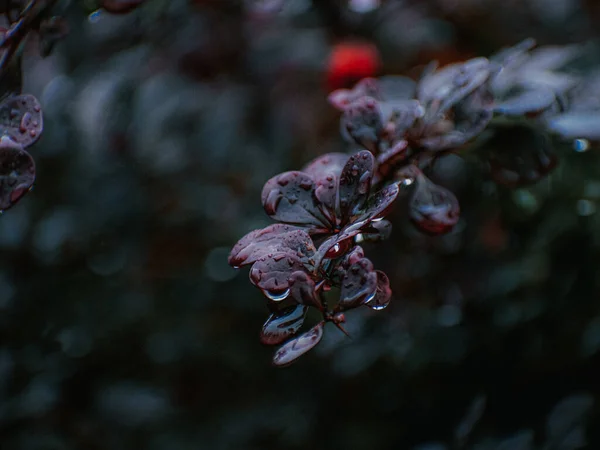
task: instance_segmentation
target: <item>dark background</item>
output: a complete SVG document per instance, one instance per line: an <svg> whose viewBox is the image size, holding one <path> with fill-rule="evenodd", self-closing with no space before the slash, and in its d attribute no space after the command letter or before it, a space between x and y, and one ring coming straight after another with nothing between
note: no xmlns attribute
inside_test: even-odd
<svg viewBox="0 0 600 450"><path fill-rule="evenodd" d="M589 43L592 60L600 21L600 6L593 0L499 0L357 1L303 0L244 2L225 0L148 0L144 6L125 16L91 15L83 8L69 7L70 35L48 59L39 59L32 40L25 62L26 91L38 96L44 108L46 129L40 142L30 149L39 169L35 190L0 218L0 449L217 449L395 449L564 450L580 448L600 449L600 302L599 295L600 243L600 159L597 146L577 153L570 142L555 142L560 167L535 186L512 190L493 184L476 154L442 159L437 175L461 201L462 219L451 234L433 239L419 234L407 222L401 207L391 217L395 227L390 241L365 248L371 260L390 276L394 294L391 306L380 312L358 310L348 314L350 340L331 327L319 347L288 369L275 369L270 362L273 350L259 345L258 333L268 313L260 292L249 284L246 271L227 267L228 250L244 233L270 223L259 202L263 183L278 172L298 168L319 154L346 149L338 130L339 115L326 101L328 91L353 81L332 75L331 54L341 45L374 44L381 62L377 73L416 75L433 58L445 63L491 53L531 35L541 44Z"/></svg>

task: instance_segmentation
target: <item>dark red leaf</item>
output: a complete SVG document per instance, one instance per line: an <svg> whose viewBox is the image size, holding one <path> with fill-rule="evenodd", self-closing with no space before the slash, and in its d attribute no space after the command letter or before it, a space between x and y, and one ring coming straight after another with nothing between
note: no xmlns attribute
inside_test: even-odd
<svg viewBox="0 0 600 450"><path fill-rule="evenodd" d="M490 75L490 62L485 58L475 58L465 62L449 65L424 77L418 84L418 98L422 104L429 104L434 102L436 113L442 113L473 92L487 81Z"/></svg>
<svg viewBox="0 0 600 450"><path fill-rule="evenodd" d="M9 137L14 141L26 148L38 140L43 129L43 122L41 106L35 97L31 95L20 95L5 99L0 105L0 128L1 134Z"/></svg>
<svg viewBox="0 0 600 450"><path fill-rule="evenodd" d="M326 228L326 221L319 209L314 194L314 183L312 178L307 174L297 171L290 171L278 175L270 179L264 186L261 197L264 208L267 214L274 219L281 222L293 224L299 224L312 227L314 229L319 229Z"/></svg>
<svg viewBox="0 0 600 450"><path fill-rule="evenodd" d="M304 322L305 317L308 307L302 305L298 305L287 309L277 314L272 314L264 324L260 334L260 342L266 345L276 345L280 344L292 336L296 334Z"/></svg>
<svg viewBox="0 0 600 450"><path fill-rule="evenodd" d="M3 137L0 141L0 211L3 211L15 205L31 188L35 180L35 165L31 156L19 145L15 143L7 137Z"/></svg>
<svg viewBox="0 0 600 450"><path fill-rule="evenodd" d="M273 364L276 366L286 366L296 361L301 356L309 351L317 345L322 340L324 323L320 322L307 332L293 339L278 349L273 358Z"/></svg>
<svg viewBox="0 0 600 450"><path fill-rule="evenodd" d="M294 226L283 224L274 224L263 229L255 230L249 233L239 240L231 251L227 262L234 267L239 267L253 263L271 253L285 253L290 252L300 259L305 260L313 256L316 251L312 240L306 231Z"/></svg>
<svg viewBox="0 0 600 450"><path fill-rule="evenodd" d="M336 153L329 153L315 159L304 168L303 172L311 176L315 183L315 188L314 192L316 199L324 205L328 210L330 221L334 222L336 207L339 178L343 168L349 158L348 154Z"/></svg>
<svg viewBox="0 0 600 450"><path fill-rule="evenodd" d="M296 271L308 270L295 254L282 252L279 253L270 254L255 262L250 271L250 281L262 290L265 295L271 300L276 301L281 301L287 298L290 293L289 277Z"/></svg>
<svg viewBox="0 0 600 450"><path fill-rule="evenodd" d="M353 216L359 213L363 208L368 197L370 190L374 167L374 158L371 152L367 151L362 151L350 157L343 169L340 177L339 186L339 211L343 226Z"/></svg>
<svg viewBox="0 0 600 450"><path fill-rule="evenodd" d="M291 274L288 281L289 283L290 297L302 305L313 306L319 309L323 309L316 293L316 286L314 281L305 271L296 271Z"/></svg>
<svg viewBox="0 0 600 450"><path fill-rule="evenodd" d="M378 144L381 138L383 130L383 125L381 111L377 101L371 97L362 97L349 105L344 111L341 118L340 124L342 135L351 142L354 142L371 151L376 152L378 148Z"/></svg>
<svg viewBox="0 0 600 450"><path fill-rule="evenodd" d="M340 310L345 310L355 308L364 304L372 300L376 292L377 284L377 274L374 270L371 262L367 258L363 258L350 266L342 280L340 295L340 299L337 308Z"/></svg>

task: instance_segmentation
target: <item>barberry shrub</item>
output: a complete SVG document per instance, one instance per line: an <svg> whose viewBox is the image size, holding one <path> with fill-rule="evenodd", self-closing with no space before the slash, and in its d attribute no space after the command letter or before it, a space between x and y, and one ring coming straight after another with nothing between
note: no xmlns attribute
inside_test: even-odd
<svg viewBox="0 0 600 450"><path fill-rule="evenodd" d="M401 76L362 79L351 89L338 89L329 94L328 101L341 112L340 131L352 152L325 154L310 162L301 171L290 171L275 176L265 183L261 198L265 212L278 223L251 232L239 240L229 255L229 264L235 267L250 265L250 281L264 293L271 314L262 328L259 340L266 345L280 345L272 361L277 366L288 365L320 343L327 322L344 331L345 313L360 306L380 311L389 304L392 294L386 273L376 270L359 243L384 240L390 235L392 224L384 219L397 199L403 197L409 219L422 233L440 235L453 229L460 217L459 201L451 191L432 182L427 175L437 157L448 152L458 152L471 148L480 149L492 180L511 188L537 182L558 164L547 132L555 132L563 137L596 140L600 137L600 102L579 102L582 77L559 70L580 55L580 47L535 47L535 41L528 39L489 58L480 57L439 68L432 62L417 81ZM320 319L302 333L309 308L319 311ZM505 136L515 134L524 145L509 144Z"/></svg>
<svg viewBox="0 0 600 450"><path fill-rule="evenodd" d="M34 185L36 174L35 162L27 150L39 139L43 130L43 118L41 105L33 95L22 93L22 54L29 36L36 33L41 56L48 56L57 42L68 34L68 26L65 18L53 14L53 10L59 2L55 0L9 0L0 2L0 14L9 26L0 28L0 213L15 205ZM141 4L146 0L99 0L84 3L86 7L118 14L127 13ZM83 5L76 4L72 7L78 7Z"/></svg>

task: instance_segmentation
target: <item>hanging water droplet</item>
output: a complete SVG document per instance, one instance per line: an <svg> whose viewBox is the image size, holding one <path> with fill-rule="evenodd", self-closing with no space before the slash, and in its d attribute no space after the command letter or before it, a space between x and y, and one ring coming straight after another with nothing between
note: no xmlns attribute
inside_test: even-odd
<svg viewBox="0 0 600 450"><path fill-rule="evenodd" d="M364 237L362 233L360 233L355 236L355 243L357 243L358 244L363 242L364 241Z"/></svg>
<svg viewBox="0 0 600 450"><path fill-rule="evenodd" d="M265 290L263 290L263 294L268 298L273 301L277 302L285 300L289 295L290 293L290 289L287 289L281 293L276 293Z"/></svg>
<svg viewBox="0 0 600 450"><path fill-rule="evenodd" d="M574 150L577 152L585 152L589 149L590 145L589 141L586 139L575 139L573 143Z"/></svg>

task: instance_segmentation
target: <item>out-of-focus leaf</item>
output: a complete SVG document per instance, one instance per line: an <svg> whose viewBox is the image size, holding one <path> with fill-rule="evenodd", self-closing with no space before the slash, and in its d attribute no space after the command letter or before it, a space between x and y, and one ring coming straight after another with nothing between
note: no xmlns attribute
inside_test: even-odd
<svg viewBox="0 0 600 450"><path fill-rule="evenodd" d="M531 430L525 430L519 432L514 435L502 440L498 445L495 450L533 450L534 434Z"/></svg>
<svg viewBox="0 0 600 450"><path fill-rule="evenodd" d="M100 4L102 8L111 13L116 14L125 14L130 12L141 5L146 1L144 0L100 0Z"/></svg>
<svg viewBox="0 0 600 450"><path fill-rule="evenodd" d="M383 130L382 114L378 102L374 99L370 97L363 97L350 104L344 111L340 123L341 131L342 135L350 142L355 142L365 148L372 152L376 152Z"/></svg>
<svg viewBox="0 0 600 450"><path fill-rule="evenodd" d="M309 351L317 345L322 340L324 323L321 322L305 333L293 339L278 349L273 358L273 365L282 367L286 366L294 362L301 356Z"/></svg>
<svg viewBox="0 0 600 450"><path fill-rule="evenodd" d="M596 141L600 141L600 111L595 111L585 112L575 112L565 113L554 117L548 120L547 126L551 131L556 133L567 139L585 138Z"/></svg>
<svg viewBox="0 0 600 450"><path fill-rule="evenodd" d="M495 105L494 110L502 114L521 116L527 114L538 113L550 107L556 101L556 97L553 91L547 88L537 88L539 89L524 90L503 100Z"/></svg>
<svg viewBox="0 0 600 450"><path fill-rule="evenodd" d="M549 137L537 130L526 126L513 126L509 127L499 127L494 130L492 138L486 142L484 155L488 162L492 179L497 183L510 187L518 187L537 182L556 167L558 159L553 149Z"/></svg>
<svg viewBox="0 0 600 450"><path fill-rule="evenodd" d="M376 99L380 99L380 92L378 80L373 78L363 78L351 89L338 89L329 94L328 100L332 106L342 111L346 109L352 103L365 96L371 97Z"/></svg>
<svg viewBox="0 0 600 450"><path fill-rule="evenodd" d="M15 205L31 188L35 180L35 165L32 157L23 148L6 137L3 137L0 141L0 211L3 211Z"/></svg>
<svg viewBox="0 0 600 450"><path fill-rule="evenodd" d="M572 450L583 447L585 443L580 441L585 440L578 429L584 422L594 403L593 396L587 393L582 393L569 396L558 403L553 409L549 415L546 422L546 436L553 449L568 450Z"/></svg>

